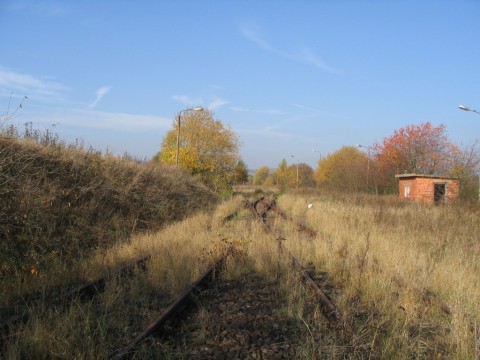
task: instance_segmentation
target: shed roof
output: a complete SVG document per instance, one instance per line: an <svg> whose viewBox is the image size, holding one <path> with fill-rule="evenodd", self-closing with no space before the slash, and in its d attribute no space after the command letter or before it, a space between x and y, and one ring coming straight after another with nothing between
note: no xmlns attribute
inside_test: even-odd
<svg viewBox="0 0 480 360"><path fill-rule="evenodd" d="M457 177L445 176L438 175L418 174L413 173L409 174L398 174L394 176L399 179L410 178L428 178L441 179L458 180L458 178Z"/></svg>

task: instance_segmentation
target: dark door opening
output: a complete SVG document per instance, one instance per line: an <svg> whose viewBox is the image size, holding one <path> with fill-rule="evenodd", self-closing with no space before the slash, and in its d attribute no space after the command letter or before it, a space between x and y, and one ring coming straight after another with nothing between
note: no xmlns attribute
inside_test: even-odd
<svg viewBox="0 0 480 360"><path fill-rule="evenodd" d="M435 184L434 185L434 204L444 204L446 201L446 184L444 183L437 183Z"/></svg>

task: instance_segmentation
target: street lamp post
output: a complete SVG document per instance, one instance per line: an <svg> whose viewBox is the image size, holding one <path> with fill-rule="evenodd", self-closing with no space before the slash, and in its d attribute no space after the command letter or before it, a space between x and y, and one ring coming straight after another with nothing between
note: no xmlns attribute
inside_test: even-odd
<svg viewBox="0 0 480 360"><path fill-rule="evenodd" d="M467 106L463 105L459 105L459 107L458 105L459 109L466 111L469 111L474 112L478 114L480 114L480 112Z"/></svg>
<svg viewBox="0 0 480 360"><path fill-rule="evenodd" d="M370 152L371 148L370 146L366 146L358 144L356 146L360 148L367 148L367 153L368 151L367 158L367 192L369 188L369 186L370 162Z"/></svg>
<svg viewBox="0 0 480 360"><path fill-rule="evenodd" d="M296 174L296 187L298 187L299 181L299 161L297 157ZM291 155L292 158L296 158L294 155Z"/></svg>
<svg viewBox="0 0 480 360"><path fill-rule="evenodd" d="M196 107L194 108L190 108L182 110L178 113L177 119L178 125L177 131L176 148L176 166L180 165L179 164L179 146L180 138L181 118L181 114L185 112L192 111L202 111L204 110L203 107Z"/></svg>
<svg viewBox="0 0 480 360"><path fill-rule="evenodd" d="M467 106L463 105L458 105L459 109L466 111L469 111L474 112L478 114L480 114L480 112ZM480 173L479 176L479 190L478 199L480 202Z"/></svg>
<svg viewBox="0 0 480 360"><path fill-rule="evenodd" d="M321 151L320 150L312 149L312 153L313 152L319 153L319 160L323 159L322 158Z"/></svg>

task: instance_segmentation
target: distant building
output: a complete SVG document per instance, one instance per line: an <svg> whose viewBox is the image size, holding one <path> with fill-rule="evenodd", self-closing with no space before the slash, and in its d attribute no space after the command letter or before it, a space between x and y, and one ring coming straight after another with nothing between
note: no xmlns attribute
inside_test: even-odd
<svg viewBox="0 0 480 360"><path fill-rule="evenodd" d="M394 176L399 179L399 199L408 199L429 204L439 204L450 203L457 199L460 193L459 182L457 178L443 177L434 175L412 174L402 174Z"/></svg>

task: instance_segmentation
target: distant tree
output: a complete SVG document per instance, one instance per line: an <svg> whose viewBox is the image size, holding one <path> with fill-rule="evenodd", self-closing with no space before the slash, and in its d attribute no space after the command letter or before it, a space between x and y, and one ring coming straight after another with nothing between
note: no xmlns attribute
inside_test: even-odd
<svg viewBox="0 0 480 360"><path fill-rule="evenodd" d="M473 144L462 148L460 157L456 159L456 163L450 172L450 175L458 178L460 183L461 196L464 198L478 199L480 195L479 183L480 167L480 143L477 139Z"/></svg>
<svg viewBox="0 0 480 360"><path fill-rule="evenodd" d="M281 187L291 187L295 185L296 181L296 170L294 171L292 166L288 166L288 162L284 159L283 158L275 172L275 177L277 185Z"/></svg>
<svg viewBox="0 0 480 360"><path fill-rule="evenodd" d="M249 178L248 175L248 170L243 160L239 160L236 165L234 170L233 179L233 183L236 184L243 184L247 183Z"/></svg>
<svg viewBox="0 0 480 360"><path fill-rule="evenodd" d="M273 173L269 173L267 177L265 179L263 183L264 186L274 186L276 185L276 181L275 174Z"/></svg>
<svg viewBox="0 0 480 360"><path fill-rule="evenodd" d="M256 185L263 185L270 171L269 167L265 166L261 166L263 167L258 168L255 173L253 179L253 184Z"/></svg>
<svg viewBox="0 0 480 360"><path fill-rule="evenodd" d="M304 163L300 163L299 166L299 186L302 187L313 187L316 185L314 177L314 171L310 165Z"/></svg>
<svg viewBox="0 0 480 360"><path fill-rule="evenodd" d="M345 191L362 191L366 190L367 182L367 163L368 159L365 153L361 152L355 147L342 147L341 149L319 160L317 168L314 175L318 186Z"/></svg>
<svg viewBox="0 0 480 360"><path fill-rule="evenodd" d="M434 126L429 122L418 125L409 125L394 131L393 135L384 138L382 142L374 145L375 173L375 179L377 184L381 186L384 190L393 190L396 186L395 174L404 173L431 174L447 175L458 161L461 152L458 147L449 140L445 132L445 125Z"/></svg>
<svg viewBox="0 0 480 360"><path fill-rule="evenodd" d="M182 115L180 127L179 150L179 165L186 168L195 176L199 178L202 182L216 190L226 187L235 175L235 169L240 159L239 152L239 141L237 135L220 121L214 118L214 113L206 109L202 111L187 111ZM163 139L160 152L155 155L154 160L169 164L175 164L176 158L176 149L178 129L178 122L174 120L173 129L169 131Z"/></svg>

